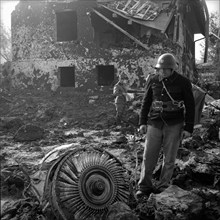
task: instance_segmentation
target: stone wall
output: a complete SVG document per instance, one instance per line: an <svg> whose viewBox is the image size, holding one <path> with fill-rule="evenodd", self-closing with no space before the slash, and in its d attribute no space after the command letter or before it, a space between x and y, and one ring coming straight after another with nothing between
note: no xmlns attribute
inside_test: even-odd
<svg viewBox="0 0 220 220"><path fill-rule="evenodd" d="M63 3L45 2L38 3L37 1L21 1L16 7L12 14L12 35L13 57L13 62L0 73L2 87L10 77L10 83L6 84L12 89L29 89L41 91L55 91L60 88L60 72L59 67L75 67L75 84L73 90L77 89L99 91L103 91L103 86L98 85L97 72L97 66L102 65L113 65L115 70L114 73L114 82L106 88L111 88L116 81L118 75L122 75L122 77L129 87L138 88L143 88L147 75L152 72L157 58L161 53L172 52L176 54L177 46L161 34L159 38L153 37L147 49L142 48L129 39L126 39L129 43L127 47L118 47L100 48L93 40L93 28L91 24L89 14L93 7L96 7L96 2L86 2L88 1ZM77 10L77 22L78 38L74 41L70 41L58 42L56 38L56 13L63 10Z"/></svg>

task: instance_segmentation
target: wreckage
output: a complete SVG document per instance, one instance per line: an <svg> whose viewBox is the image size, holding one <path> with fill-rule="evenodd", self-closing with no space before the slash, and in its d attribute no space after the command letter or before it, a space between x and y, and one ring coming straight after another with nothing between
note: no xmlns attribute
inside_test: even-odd
<svg viewBox="0 0 220 220"><path fill-rule="evenodd" d="M44 210L50 206L53 214L59 219L68 220L73 219L87 219L92 216L102 216L107 213L109 206L119 201L127 203L130 195L130 184L128 172L117 158L108 152L98 148L76 148L71 145L64 145L53 150L46 155L42 160L39 171L38 171L30 177L30 185L28 189L28 192L35 196Z"/></svg>
<svg viewBox="0 0 220 220"><path fill-rule="evenodd" d="M146 77L153 71L154 60L163 52L171 52L175 54L179 64L179 68L183 74L194 81L195 76L195 43L193 38L194 34L199 33L203 34L206 40L205 57L206 61L208 44L208 14L205 1L195 0L189 0L159 1L155 0L143 2L127 1L112 1L108 2L92 1L48 1L40 2L34 1L20 1L12 15L12 33L13 61L3 73L4 77L1 83L7 85L9 89L29 89L39 91L65 91L70 93L74 91L83 90L91 93L96 92L109 91L115 80L116 76L121 75L130 87L139 88L144 86ZM43 158L40 170L29 178L31 182L27 191L35 195L45 211L48 205L59 219L84 219L92 215L105 215L109 206L118 201L127 202L130 195L129 176L119 160L111 154L104 150L91 148L74 148L70 147L55 149ZM204 94L199 99L199 103L204 103ZM198 112L202 111L201 104L198 104ZM201 114L198 114L198 122Z"/></svg>
<svg viewBox="0 0 220 220"><path fill-rule="evenodd" d="M3 70L1 84L8 90L34 90L44 92L53 91L69 94L80 91L95 93L104 92L109 93L118 76L120 76L129 88L143 90L147 78L154 70L155 61L161 53L168 52L175 54L181 73L195 83L198 77L195 65L195 47L194 34L202 33L205 38L205 46L204 63L207 59L209 31L209 15L205 1L196 0L142 1L77 1L55 1L45 0L40 4L36 1L20 1L12 13L12 40L13 62ZM205 92L194 86L195 94L200 94L197 112L201 112L204 101Z"/></svg>
<svg viewBox="0 0 220 220"><path fill-rule="evenodd" d="M52 1L48 0L42 1L25 1L21 0L12 13L12 63L4 69L1 83L9 89L18 89L42 91L63 91L68 92L72 91L109 92L109 87L112 87L120 74L128 86L135 89L143 88L145 84L145 78L154 71L153 67L158 56L166 51L175 54L179 64L179 71L192 80L196 80L195 53L195 47L194 34L202 34L205 38L205 49L204 62L207 58L209 29L208 10L204 0L191 0L135 1L131 0L127 1Z"/></svg>

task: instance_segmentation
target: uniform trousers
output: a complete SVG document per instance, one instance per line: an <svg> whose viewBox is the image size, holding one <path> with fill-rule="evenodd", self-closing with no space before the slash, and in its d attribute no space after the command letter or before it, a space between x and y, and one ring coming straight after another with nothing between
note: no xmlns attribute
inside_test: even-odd
<svg viewBox="0 0 220 220"><path fill-rule="evenodd" d="M159 154L162 147L163 149L163 159L162 168L158 184L157 184L156 188L161 190L167 188L172 177L173 172L175 164L175 161L178 149L180 145L181 139L181 134L183 127L183 123L172 125L168 125L164 123L160 128L156 127L152 125L148 125L147 131L144 151L143 156L142 166L140 178L138 185L140 191L147 191L153 188L152 179L152 175L158 160Z"/></svg>

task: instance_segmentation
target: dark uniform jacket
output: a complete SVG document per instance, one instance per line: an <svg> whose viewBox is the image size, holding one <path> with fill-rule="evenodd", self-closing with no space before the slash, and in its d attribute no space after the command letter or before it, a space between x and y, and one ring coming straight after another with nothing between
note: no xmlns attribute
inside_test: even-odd
<svg viewBox="0 0 220 220"><path fill-rule="evenodd" d="M144 96L140 114L140 119L139 124L142 125L150 124L157 127L161 127L165 124L172 125L184 122L184 130L185 130L191 133L193 132L195 110L195 106L194 99L192 91L192 86L189 80L185 77L175 72L170 76L160 81L158 74L152 75L147 86L146 87L146 91ZM184 106L180 105L178 108L178 103L183 102ZM163 80L165 87L165 89L162 83ZM174 103L172 99L176 101ZM159 103L159 108L157 107Z"/></svg>

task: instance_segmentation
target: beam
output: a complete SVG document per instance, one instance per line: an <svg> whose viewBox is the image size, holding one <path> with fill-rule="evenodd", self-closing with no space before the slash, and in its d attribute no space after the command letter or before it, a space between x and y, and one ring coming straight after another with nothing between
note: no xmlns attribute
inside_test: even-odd
<svg viewBox="0 0 220 220"><path fill-rule="evenodd" d="M218 39L219 41L220 39L220 33L219 35L219 36L218 36L212 32L210 32L210 35L212 35Z"/></svg>
<svg viewBox="0 0 220 220"><path fill-rule="evenodd" d="M147 47L148 46L144 44L136 38L123 29L112 21L96 10L94 9L92 10L99 16L105 20L105 21L113 26L121 32L131 39L137 44L144 48L145 49L150 49Z"/></svg>
<svg viewBox="0 0 220 220"><path fill-rule="evenodd" d="M207 61L208 52L209 42L209 14L206 2L204 1L206 0L202 0L201 3L204 10L205 15L206 19L205 24L205 48L204 59L204 63L208 62Z"/></svg>

